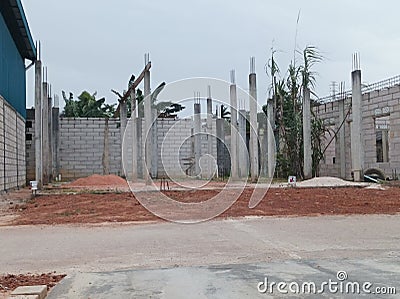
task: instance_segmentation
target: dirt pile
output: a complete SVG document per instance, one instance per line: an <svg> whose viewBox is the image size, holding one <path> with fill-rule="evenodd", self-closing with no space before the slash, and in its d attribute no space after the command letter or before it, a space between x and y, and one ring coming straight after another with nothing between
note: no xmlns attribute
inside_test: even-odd
<svg viewBox="0 0 400 299"><path fill-rule="evenodd" d="M105 189L128 188L128 185L125 179L115 175L106 175L104 176L95 174L88 177L84 178L77 179L77 180L68 184L67 187L78 188L85 188L89 189L96 188L101 187L99 188Z"/></svg>

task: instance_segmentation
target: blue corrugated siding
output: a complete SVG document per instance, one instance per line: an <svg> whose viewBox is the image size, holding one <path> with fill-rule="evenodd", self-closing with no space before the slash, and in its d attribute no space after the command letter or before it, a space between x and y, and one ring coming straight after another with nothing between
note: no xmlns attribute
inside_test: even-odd
<svg viewBox="0 0 400 299"><path fill-rule="evenodd" d="M25 119L26 115L26 83L25 64L9 32L2 15L0 13L0 93Z"/></svg>

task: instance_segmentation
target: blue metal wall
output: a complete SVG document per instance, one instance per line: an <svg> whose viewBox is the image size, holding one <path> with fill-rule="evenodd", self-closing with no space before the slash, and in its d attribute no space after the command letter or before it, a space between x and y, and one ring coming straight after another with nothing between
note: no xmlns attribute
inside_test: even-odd
<svg viewBox="0 0 400 299"><path fill-rule="evenodd" d="M26 116L26 86L25 65L24 60L21 56L10 33L2 15L0 13L0 95L4 98L25 118Z"/></svg>

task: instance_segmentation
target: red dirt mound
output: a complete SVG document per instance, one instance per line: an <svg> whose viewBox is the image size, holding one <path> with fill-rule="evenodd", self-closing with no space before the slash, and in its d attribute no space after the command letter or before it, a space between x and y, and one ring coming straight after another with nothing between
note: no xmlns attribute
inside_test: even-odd
<svg viewBox="0 0 400 299"><path fill-rule="evenodd" d="M108 187L112 188L119 187L128 187L126 180L118 176L114 175L106 175L104 176L95 174L88 177L84 178L77 179L77 180L67 185L69 187Z"/></svg>

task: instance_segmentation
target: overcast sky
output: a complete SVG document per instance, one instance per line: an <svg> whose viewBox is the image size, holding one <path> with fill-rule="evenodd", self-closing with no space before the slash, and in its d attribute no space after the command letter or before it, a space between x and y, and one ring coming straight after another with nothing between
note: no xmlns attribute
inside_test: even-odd
<svg viewBox="0 0 400 299"><path fill-rule="evenodd" d="M353 0L282 0L278 1L256 0L204 0L200 1L122 0L109 1L89 0L22 0L33 37L42 42L42 58L44 65L48 67L49 81L53 87L53 93L61 95L61 90L72 91L76 97L84 90L98 93L98 97L106 97L108 103L115 102L116 98L109 90L114 89L121 91L125 88L132 72L138 76L144 65L144 53L150 52L152 64L152 89L163 81L169 82L192 77L213 77L229 81L229 71L235 68L238 86L248 89L249 57L256 56L259 100L261 106L265 101L269 80L264 68L271 54L272 45L278 51L277 58L281 71L285 71L294 54L297 16L301 10L296 47L302 49L308 45L316 45L326 58L316 69L319 74L316 91L321 97L329 94L331 81L344 81L349 89L353 52L360 52L364 83L372 83L400 74L400 35L398 31L400 27L398 14L400 6L399 1ZM33 106L33 68L28 73L28 107Z"/></svg>

